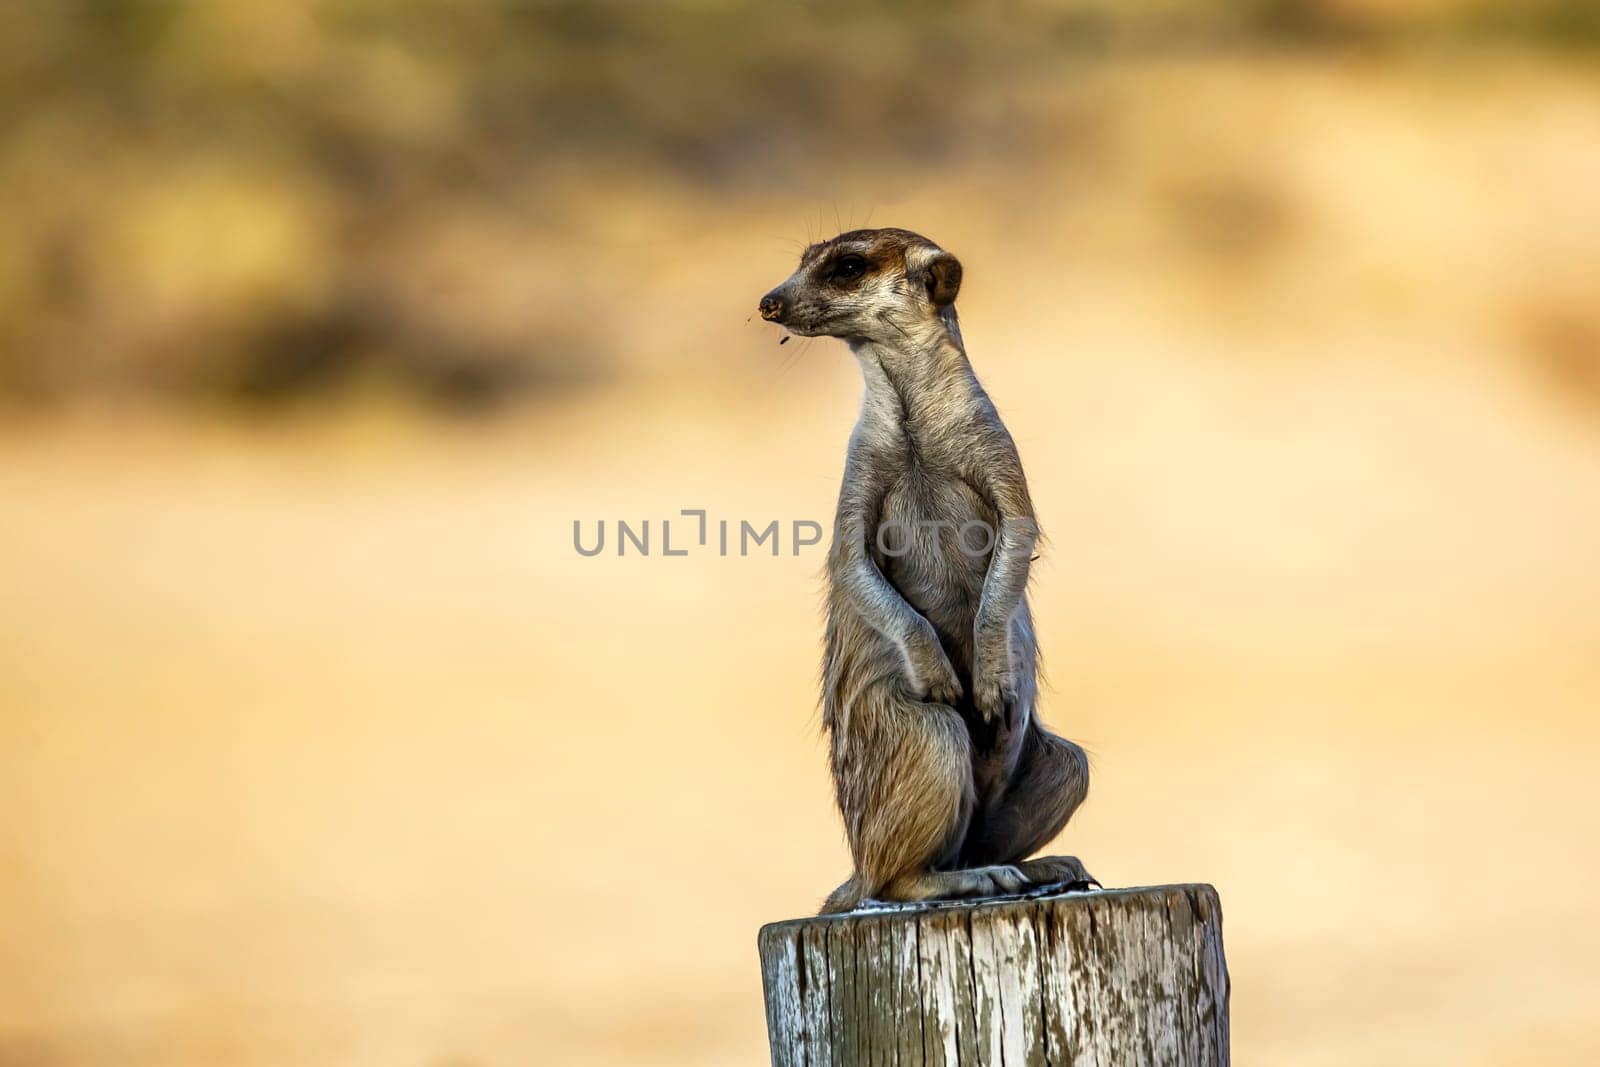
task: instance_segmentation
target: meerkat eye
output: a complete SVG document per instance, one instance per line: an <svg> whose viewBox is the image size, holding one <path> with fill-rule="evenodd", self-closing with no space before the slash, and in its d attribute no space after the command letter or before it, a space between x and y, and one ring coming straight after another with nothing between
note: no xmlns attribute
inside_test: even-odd
<svg viewBox="0 0 1600 1067"><path fill-rule="evenodd" d="M869 266L868 261L860 255L850 254L839 257L832 266L831 274L834 279L844 281L851 280L865 274Z"/></svg>

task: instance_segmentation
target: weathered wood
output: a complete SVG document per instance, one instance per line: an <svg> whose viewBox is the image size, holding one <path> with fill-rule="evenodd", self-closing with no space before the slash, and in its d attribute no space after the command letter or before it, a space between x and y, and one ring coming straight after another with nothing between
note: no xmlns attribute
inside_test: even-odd
<svg viewBox="0 0 1600 1067"><path fill-rule="evenodd" d="M1228 976L1223 952L1220 901L1210 885L1173 886L1052 894L1020 899L889 907L769 924L759 935L773 1067L1031 1067L1171 1065L1212 1067L1229 1063Z"/></svg>

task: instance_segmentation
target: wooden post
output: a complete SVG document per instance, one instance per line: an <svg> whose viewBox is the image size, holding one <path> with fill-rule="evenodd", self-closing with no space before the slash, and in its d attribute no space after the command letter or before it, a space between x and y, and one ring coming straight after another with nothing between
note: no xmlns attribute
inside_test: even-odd
<svg viewBox="0 0 1600 1067"><path fill-rule="evenodd" d="M758 934L773 1067L921 1067L1062 1067L1066 1065L1227 1065L1229 1061L1229 983L1222 946L1220 901L1210 885L1171 886L1054 894L986 902L894 906L769 924Z"/></svg>

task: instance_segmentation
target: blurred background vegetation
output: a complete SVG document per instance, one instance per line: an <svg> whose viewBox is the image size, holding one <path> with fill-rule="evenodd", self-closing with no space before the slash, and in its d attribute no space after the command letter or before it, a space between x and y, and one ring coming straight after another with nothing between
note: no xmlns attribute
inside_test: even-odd
<svg viewBox="0 0 1600 1067"><path fill-rule="evenodd" d="M557 392L616 373L603 315L575 316L573 306L603 308L629 279L600 255L630 226L573 203L598 184L633 187L640 199L799 196L887 167L926 174L984 164L1028 170L1046 161L1081 184L1106 169L1122 106L1101 91L1104 69L1119 62L1313 53L1365 58L1478 48L1525 48L1587 65L1600 42L1600 6L1587 0L1320 0L923 3L553 2L458 5L427 0L271 4L75 0L11 5L0 53L0 182L7 194L7 223L0 235L0 394L19 403L48 403L93 393L183 402L277 403L370 385L457 410ZM1256 189L1195 189L1194 213L1228 253L1232 237L1287 221ZM575 259L547 251L565 241L592 250Z"/></svg>
<svg viewBox="0 0 1600 1067"><path fill-rule="evenodd" d="M0 1067L243 1065L754 1064L765 1057L755 927L811 910L847 868L815 720L820 556L578 557L571 523L653 521L707 507L713 520L828 519L861 383L841 345L780 340L750 312L808 241L860 224L924 231L963 258L962 326L976 366L1019 443L1050 548L1034 569L1033 605L1050 671L1042 715L1093 753L1095 787L1061 842L1110 885L1209 879L1224 899L1239 1064L1591 1064L1600 1059L1593 888L1600 864L1600 208L1600 4L1589 0L1267 0L447 3L442 0L12 0L0 31Z"/></svg>

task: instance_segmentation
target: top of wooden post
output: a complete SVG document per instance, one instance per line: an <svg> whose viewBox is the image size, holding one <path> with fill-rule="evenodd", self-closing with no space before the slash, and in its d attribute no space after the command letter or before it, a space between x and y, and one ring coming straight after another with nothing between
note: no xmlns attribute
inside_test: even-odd
<svg viewBox="0 0 1600 1067"><path fill-rule="evenodd" d="M780 921L762 927L759 937L774 1067L845 1067L852 1064L1038 1067L1063 1064L1227 1064L1229 980L1222 949L1220 901L1210 885L1186 884L1082 892L1044 891L1023 897L876 906L844 914Z"/></svg>

